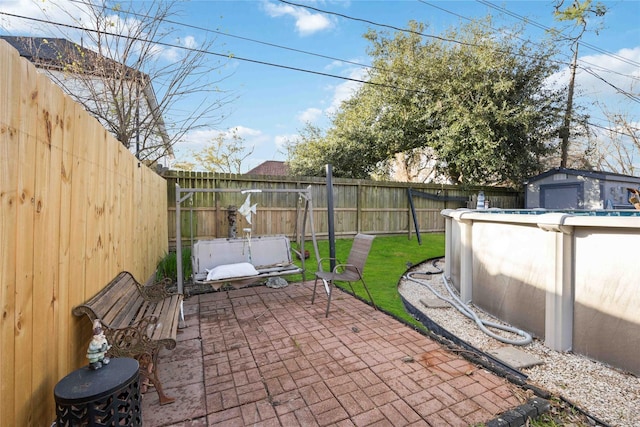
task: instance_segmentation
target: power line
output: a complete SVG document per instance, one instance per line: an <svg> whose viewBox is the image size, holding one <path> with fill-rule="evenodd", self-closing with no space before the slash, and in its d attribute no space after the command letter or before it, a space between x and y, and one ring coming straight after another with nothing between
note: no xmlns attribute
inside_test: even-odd
<svg viewBox="0 0 640 427"><path fill-rule="evenodd" d="M258 40L251 38L237 35L207 28L185 23L168 19L161 19L166 23L183 26L184 27L232 38L246 41L267 46L308 55L341 62L366 68L375 68L373 66L326 55L281 45L269 42ZM126 14L138 17L151 18L150 16L131 11L126 11ZM82 0L69 0L69 1L83 5L86 3ZM125 11L110 7L107 8L110 10L121 13Z"/></svg>
<svg viewBox="0 0 640 427"><path fill-rule="evenodd" d="M640 77L638 77L633 75L625 74L600 66L588 62L583 59L579 58L579 61L591 66L597 68L602 71L618 75L624 77L636 80L640 80ZM473 19L457 13L447 9L424 0L417 0L420 2L431 7L465 20L471 22L473 21ZM512 14L518 19L522 20L526 23L533 22L527 18L516 14ZM499 32L499 30L486 24L482 24L487 28L491 29L492 31ZM524 39L522 37L516 36L518 40L525 42L530 42L530 40ZM559 61L560 64L565 65L569 65L569 63L561 62ZM579 64L578 68L582 68Z"/></svg>
<svg viewBox="0 0 640 427"><path fill-rule="evenodd" d="M424 94L423 91L375 82L348 77L312 70L264 61L227 54L220 53L207 50L192 48L160 41L154 41L110 32L91 29L73 25L46 20L38 18L28 17L0 11L0 15L3 15L53 25L84 31L88 31L102 34L108 36L119 38L125 38L130 40L156 44L162 46L186 50L196 53L201 53L231 59L279 68L343 80L351 81L359 83L399 90L413 93Z"/></svg>
<svg viewBox="0 0 640 427"><path fill-rule="evenodd" d="M395 71L357 62L335 57L280 45L251 38L232 34L210 29L190 24L180 22L168 19L162 19L162 21L171 24L178 25L197 30L246 41L276 48L331 60L353 65L363 68L384 72L390 72L399 76L408 77L413 77L403 73L399 73ZM131 11L126 11L126 14L138 17L147 18L152 18L150 16ZM124 10L108 7L108 9L121 14ZM69 0L69 1L83 5L86 3L82 0ZM423 92L415 91L419 93Z"/></svg>
<svg viewBox="0 0 640 427"><path fill-rule="evenodd" d="M629 92L614 85L597 74L593 69L579 65L578 68L584 71L605 83L615 89L617 93L621 94L636 102L640 102L640 98ZM522 20L526 23L532 23L533 25L546 31L550 31L550 28L510 11L505 8L498 8L484 0L476 0L479 2L495 8L516 18ZM466 20L472 21L472 19L432 4L423 0L417 0L420 2L445 12ZM633 76L624 74L602 67L595 65L583 60L579 61L597 68L603 71L619 75L637 80L640 78ZM494 31L498 31L496 29L488 25L484 26ZM518 40L527 41L519 37L518 37Z"/></svg>
<svg viewBox="0 0 640 427"><path fill-rule="evenodd" d="M509 10L504 7L495 5L486 0L475 0L478 2L491 8L498 10L524 22L546 31L552 31L553 29ZM589 48L598 52L616 59L629 65L640 66L640 63L620 56L614 53L606 51L606 50L585 42L580 42L581 45ZM565 36L566 40L571 40L572 38Z"/></svg>
<svg viewBox="0 0 640 427"><path fill-rule="evenodd" d="M6 12L0 11L0 15L3 15L58 26L84 31L88 31L118 38L125 38L130 40L156 44L162 46L191 51L195 53L201 53L231 59L295 71L318 75L343 80L400 90L415 93L424 94L424 92L381 83L368 81L327 73L263 61L210 51L201 49L197 49L165 42L148 40L136 37L96 30L73 25L36 18L18 15ZM414 32L414 33L424 36L471 46L475 45L451 39ZM378 24L358 18L352 18L345 15L337 14L345 17L395 29L399 31L410 32L414 31L399 28L384 24ZM592 123L587 124L611 131L623 135L632 136L626 133L617 131ZM625 92L607 82L599 76L593 75L613 87L618 91L628 96ZM284 0L280 0L281 2L302 7L308 7L303 5L299 5ZM638 98L632 95L631 99L637 102L640 101ZM319 9L309 7L309 8L323 12ZM177 24L189 26L188 24L175 23Z"/></svg>
<svg viewBox="0 0 640 427"><path fill-rule="evenodd" d="M390 70L366 64L359 63L335 57L303 50L280 45L255 39L223 32L168 19L163 19L163 22L197 30L237 39L290 51L340 62L358 66L364 68L386 72L391 72L397 75L407 77L408 75ZM455 13L441 7L436 6L423 0L418 1L466 20L473 21L472 19ZM150 18L150 16L127 10L126 14L138 17ZM71 2L83 5L86 4L81 0L70 0ZM625 93L622 89L616 88L617 91L631 97L632 95ZM123 12L121 9L107 8L115 12ZM498 30L486 24L485 27L497 32ZM516 37L523 42L530 42L520 37ZM615 73L614 71L601 68L605 71ZM567 63L558 62L563 65L568 65ZM620 73L616 73L625 77L626 75ZM627 77L635 78L632 75ZM397 29L403 31L407 30Z"/></svg>
<svg viewBox="0 0 640 427"><path fill-rule="evenodd" d="M370 20L359 18L336 12L320 9L312 6L300 4L284 0L277 0L281 2L289 5L307 9L322 13L341 17L350 20L362 22L384 28L388 28L397 31L417 35L423 37L432 38L441 41L448 42L471 47L477 47L477 45L472 43L457 40L439 36L431 34L427 34L416 31L387 24L379 23Z"/></svg>
<svg viewBox="0 0 640 427"><path fill-rule="evenodd" d="M600 125L587 121L587 124L592 127L600 129L613 133L624 136L633 137L631 138L638 137L622 131L613 128ZM630 126L628 127L636 131L640 132L640 129L633 127L634 126Z"/></svg>
<svg viewBox="0 0 640 427"><path fill-rule="evenodd" d="M635 102L640 103L640 99L639 97L624 90L619 88L613 84L609 82L597 74L593 71L587 68L583 68L583 70L591 75L596 78L615 89L618 93L622 94L630 99Z"/></svg>
<svg viewBox="0 0 640 427"><path fill-rule="evenodd" d="M388 70L373 66L326 55L280 45L255 39L223 32L167 19L163 19L164 22L185 27L216 34L223 36L251 42L281 49L295 52L358 66L364 68L388 72ZM423 0L418 1L445 12L469 21L473 21L472 19L427 2ZM634 79L639 79L639 78L621 73L591 64L585 61L581 61L605 71ZM126 11L127 15L149 18L149 16L130 11ZM629 97L634 96L616 87L617 91ZM519 19L524 19L528 22L533 22L514 13L510 14ZM82 5L86 4L81 0L69 0ZM108 8L116 12L123 12L120 9ZM523 42L531 42L520 37L516 37ZM385 24L376 24L371 21L364 20L377 26ZM499 31L488 25L484 25L494 31ZM568 63L557 61L559 64L568 65ZM406 76L406 74L398 73L394 73L401 76ZM407 30L391 27L401 31L407 31ZM347 15L340 15L346 18ZM590 70L584 70L590 73ZM294 5L293 2L288 4ZM543 24L536 24L541 26ZM320 9L315 10L320 11Z"/></svg>
<svg viewBox="0 0 640 427"><path fill-rule="evenodd" d="M435 39L441 41L448 42L470 47L481 47L477 44L471 43L435 35L431 34L427 34L412 30L398 27L391 25L380 23L366 19L355 17L340 13L326 10L311 6L292 2L287 0L277 0L282 3L315 11L321 13L332 15L355 21L362 22L383 28L387 28L406 33L413 34L423 37ZM508 53L527 58L537 58L534 56L514 52L510 52L500 49L493 49L497 52L504 53ZM504 9L504 13L512 15L528 22L536 22ZM633 63L635 62L611 53L606 53L628 63ZM551 60L549 61L564 66L570 65L571 63L557 60ZM549 28L542 25L535 23L543 28ZM462 16L460 16L465 19L470 19ZM447 9L438 8L445 11ZM430 5L429 3L423 2L424 3ZM524 41L531 43L527 40ZM494 6L489 3L490 6Z"/></svg>

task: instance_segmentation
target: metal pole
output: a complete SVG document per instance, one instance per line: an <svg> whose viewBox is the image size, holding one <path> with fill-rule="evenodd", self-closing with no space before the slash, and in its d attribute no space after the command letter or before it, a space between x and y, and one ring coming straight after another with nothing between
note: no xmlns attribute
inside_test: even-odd
<svg viewBox="0 0 640 427"><path fill-rule="evenodd" d="M408 196L410 207L411 212L417 237L417 239L420 246L421 244L421 238L417 216L414 205L412 195L412 189L408 187ZM409 232L410 230L410 225L409 227Z"/></svg>
<svg viewBox="0 0 640 427"><path fill-rule="evenodd" d="M181 190L179 184L176 183L176 251L177 273L177 289L179 294L184 294L183 289L183 276L182 253L181 230L180 208L181 206Z"/></svg>
<svg viewBox="0 0 640 427"><path fill-rule="evenodd" d="M330 259L330 268L332 272L335 267L336 263L335 257L336 257L335 241L334 218L333 188L332 181L332 165L327 163L326 168L326 173L327 177L326 181L327 191L327 199L328 221L328 227Z"/></svg>

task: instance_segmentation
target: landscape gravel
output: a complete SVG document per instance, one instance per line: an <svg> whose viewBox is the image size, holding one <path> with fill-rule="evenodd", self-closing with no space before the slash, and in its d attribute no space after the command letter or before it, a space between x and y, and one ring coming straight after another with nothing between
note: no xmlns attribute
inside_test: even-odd
<svg viewBox="0 0 640 427"><path fill-rule="evenodd" d="M542 364L527 368L521 368L520 371L528 376L527 382L571 402L594 418L611 426L630 427L640 427L640 378L584 356L568 352L559 352L548 349L540 339L534 338L530 344L515 347L532 355L541 360ZM424 285L402 278L398 289L404 299L441 327L485 353L508 345L484 334L472 320L467 318L452 306L445 308L428 308L420 301L426 298L433 298L434 294ZM444 268L444 259L439 259L436 263L428 262L412 267L408 272L431 272L437 274L415 276L421 282L426 282L440 294L449 297L441 273ZM505 325L505 323L472 305L469 307L481 318ZM512 338L520 338L514 334L492 330L502 336Z"/></svg>

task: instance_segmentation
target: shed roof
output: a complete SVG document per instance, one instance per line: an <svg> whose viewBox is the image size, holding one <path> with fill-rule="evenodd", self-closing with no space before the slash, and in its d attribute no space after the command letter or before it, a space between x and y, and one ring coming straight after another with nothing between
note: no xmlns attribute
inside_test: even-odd
<svg viewBox="0 0 640 427"><path fill-rule="evenodd" d="M581 170L577 169L563 168L557 167L559 168L554 168L535 176L531 177L524 182L525 185L545 178L560 173L569 175L590 177L596 179L614 179L618 181L625 180L625 181L640 182L640 177L610 172L600 171Z"/></svg>

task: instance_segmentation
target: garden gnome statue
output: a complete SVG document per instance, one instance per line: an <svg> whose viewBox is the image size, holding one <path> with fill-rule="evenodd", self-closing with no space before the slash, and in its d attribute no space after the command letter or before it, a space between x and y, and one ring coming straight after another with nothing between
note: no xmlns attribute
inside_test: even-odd
<svg viewBox="0 0 640 427"><path fill-rule="evenodd" d="M100 369L103 365L107 365L110 361L109 357L104 356L111 346L108 343L102 329L101 323L99 319L93 321L93 337L87 350L86 356L89 361L89 368L93 370Z"/></svg>

